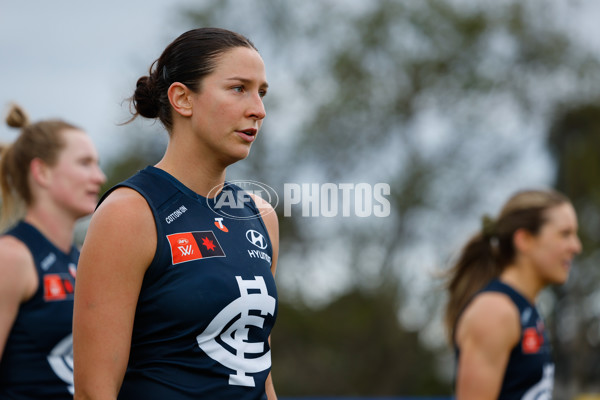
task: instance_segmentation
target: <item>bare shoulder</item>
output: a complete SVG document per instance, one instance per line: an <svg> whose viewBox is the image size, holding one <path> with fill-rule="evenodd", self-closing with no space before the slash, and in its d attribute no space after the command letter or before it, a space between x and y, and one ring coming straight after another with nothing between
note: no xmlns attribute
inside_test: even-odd
<svg viewBox="0 0 600 400"><path fill-rule="evenodd" d="M0 280L0 292L7 295L13 296L17 296L22 300L29 299L37 287L37 276L33 258L28 248L23 242L12 236L7 235L0 237L0 273L2 277Z"/></svg>
<svg viewBox="0 0 600 400"><path fill-rule="evenodd" d="M151 217L151 211L144 197L139 193L133 189L126 187L121 187L114 190L100 205L94 214L94 216L99 215L111 215L115 214L122 217L134 218L142 216L143 217L146 211Z"/></svg>
<svg viewBox="0 0 600 400"><path fill-rule="evenodd" d="M22 264L32 260L30 253L26 245L21 241L10 235L0 236L0 270L12 269L16 265Z"/></svg>
<svg viewBox="0 0 600 400"><path fill-rule="evenodd" d="M92 251L96 253L103 252L102 258L110 257L110 254L118 255L119 260L125 260L132 256L143 264L149 263L154 255L156 244L156 227L151 209L144 197L136 191L126 187L122 187L115 190L102 202L92 217L82 250L83 262L87 260L86 254Z"/></svg>
<svg viewBox="0 0 600 400"><path fill-rule="evenodd" d="M253 199L265 223L270 230L269 225L272 224L278 227L278 222L277 215L272 205L261 197L253 193L250 193L251 198Z"/></svg>
<svg viewBox="0 0 600 400"><path fill-rule="evenodd" d="M100 205L93 216L89 227L93 231L96 225L100 225L103 231L117 234L135 232L139 235L140 232L148 233L150 231L141 229L148 229L151 231L155 229L154 219L149 205L144 197L139 193L131 188L121 187L112 192Z"/></svg>
<svg viewBox="0 0 600 400"><path fill-rule="evenodd" d="M466 309L458 321L456 335L458 345L465 340L472 340L476 342L492 344L497 344L509 346L516 344L520 336L520 322L518 309L508 296L502 293L494 292L486 292L476 296Z"/></svg>

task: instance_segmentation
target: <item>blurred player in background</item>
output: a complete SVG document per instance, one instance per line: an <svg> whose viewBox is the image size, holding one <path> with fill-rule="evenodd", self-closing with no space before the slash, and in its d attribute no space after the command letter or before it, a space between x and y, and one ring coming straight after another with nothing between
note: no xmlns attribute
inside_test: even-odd
<svg viewBox="0 0 600 400"><path fill-rule="evenodd" d="M73 296L79 251L73 244L75 223L78 219L93 213L105 177L98 165L98 155L88 135L77 127L59 120L46 120L31 124L25 112L18 105L12 105L6 121L9 126L22 129L14 144L3 146L0 155L0 187L2 191L2 230L9 228L0 238L0 398L13 400L30 399L73 399L72 339Z"/></svg>
<svg viewBox="0 0 600 400"><path fill-rule="evenodd" d="M573 257L581 251L581 244L577 234L578 223L575 211L567 197L554 191L520 191L509 199L495 220L484 216L482 230L468 241L452 269L448 285L449 299L446 311L446 322L450 341L455 346L457 357L456 400L526 400L551 399L554 379L554 364L544 323L535 305L536 297L542 289L551 284L562 284L567 280Z"/></svg>

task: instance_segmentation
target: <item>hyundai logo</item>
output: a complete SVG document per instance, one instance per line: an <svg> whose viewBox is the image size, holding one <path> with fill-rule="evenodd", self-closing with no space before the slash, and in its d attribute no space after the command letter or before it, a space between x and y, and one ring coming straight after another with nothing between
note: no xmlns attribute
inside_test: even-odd
<svg viewBox="0 0 600 400"><path fill-rule="evenodd" d="M257 247L262 250L266 249L268 245L267 241L263 235L261 233L254 230L248 230L246 233L246 237L248 241Z"/></svg>

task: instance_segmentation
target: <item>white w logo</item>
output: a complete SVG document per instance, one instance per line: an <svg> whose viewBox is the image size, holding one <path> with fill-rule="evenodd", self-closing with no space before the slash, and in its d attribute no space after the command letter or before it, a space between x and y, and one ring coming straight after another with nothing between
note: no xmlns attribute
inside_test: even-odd
<svg viewBox="0 0 600 400"><path fill-rule="evenodd" d="M187 256L193 254L192 245L188 245L186 246L178 246L178 247L182 254L182 256Z"/></svg>

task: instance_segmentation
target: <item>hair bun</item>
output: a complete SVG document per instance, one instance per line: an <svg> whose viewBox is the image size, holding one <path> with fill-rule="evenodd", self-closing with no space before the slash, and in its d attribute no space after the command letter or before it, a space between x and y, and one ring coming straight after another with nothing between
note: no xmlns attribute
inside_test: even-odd
<svg viewBox="0 0 600 400"><path fill-rule="evenodd" d="M30 123L27 113L19 105L15 104L11 104L8 114L6 118L6 122L8 126L16 128L21 128L26 126Z"/></svg>
<svg viewBox="0 0 600 400"><path fill-rule="evenodd" d="M133 97L133 104L138 114L147 118L157 118L160 110L160 106L156 92L156 80L149 76L144 76L138 79Z"/></svg>

